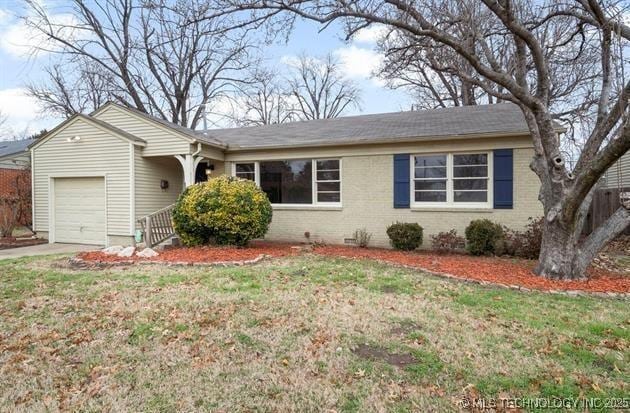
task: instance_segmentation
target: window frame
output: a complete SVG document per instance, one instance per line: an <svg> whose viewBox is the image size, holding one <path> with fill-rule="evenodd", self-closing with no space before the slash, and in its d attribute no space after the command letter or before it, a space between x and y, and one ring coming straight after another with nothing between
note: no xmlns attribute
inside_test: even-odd
<svg viewBox="0 0 630 413"><path fill-rule="evenodd" d="M321 207L330 207L337 208L342 206L343 198L343 165L342 158L330 157L325 158L290 158L274 159L254 161L233 161L231 168L232 176L236 177L236 164L249 164L254 163L255 166L254 171L255 183L260 189L260 162L287 161L297 161L302 160L307 161L311 161L311 167L312 203L271 203L272 207L285 208L298 208ZM340 202L317 202L317 182L339 182L339 186ZM317 161L339 161L339 180L318 181L317 176Z"/></svg>
<svg viewBox="0 0 630 413"><path fill-rule="evenodd" d="M439 208L444 209L473 208L492 209L493 201L493 158L491 150L486 150L476 151L439 152L414 153L410 155L410 204L413 209L421 209L425 208L434 209ZM472 155L475 154L483 154L487 155L487 198L486 202L454 202L455 193L454 186L454 182L457 178L454 177L454 155ZM415 156L436 156L439 155L446 155L446 202L419 202L415 200ZM468 178L460 178L461 179L475 179L472 177ZM476 179L484 179L479 177Z"/></svg>

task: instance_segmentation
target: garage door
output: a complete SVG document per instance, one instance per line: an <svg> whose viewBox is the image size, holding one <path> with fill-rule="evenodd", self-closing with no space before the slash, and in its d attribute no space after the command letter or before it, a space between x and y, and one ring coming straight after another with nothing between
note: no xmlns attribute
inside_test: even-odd
<svg viewBox="0 0 630 413"><path fill-rule="evenodd" d="M104 178L54 178L54 212L55 242L68 243L79 243L83 244L104 245L106 241L106 219L105 206L106 202L104 184Z"/></svg>

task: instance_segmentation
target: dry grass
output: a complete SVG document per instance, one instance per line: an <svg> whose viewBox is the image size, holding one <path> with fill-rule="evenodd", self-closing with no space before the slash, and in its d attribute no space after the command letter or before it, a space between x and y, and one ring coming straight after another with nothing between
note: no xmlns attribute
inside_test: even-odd
<svg viewBox="0 0 630 413"><path fill-rule="evenodd" d="M463 394L474 389L483 396L544 397L621 397L630 393L630 315L627 302L587 298L573 298L491 289L451 282L376 263L308 256L280 259L250 267L209 269L142 267L88 272L64 268L64 260L47 258L0 262L0 410L21 411L300 411L456 411Z"/></svg>

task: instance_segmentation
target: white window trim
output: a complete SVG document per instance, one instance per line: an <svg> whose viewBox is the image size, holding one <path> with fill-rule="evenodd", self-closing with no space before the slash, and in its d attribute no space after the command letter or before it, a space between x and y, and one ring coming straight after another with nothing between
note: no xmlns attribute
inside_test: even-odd
<svg viewBox="0 0 630 413"><path fill-rule="evenodd" d="M493 205L493 162L492 151L458 151L460 152L436 153L416 153L410 155L410 193L411 207L415 209L421 209L425 208L430 209L465 209L469 208L474 209L492 209ZM454 202L453 155L460 154L487 154L488 179L487 194L487 202ZM447 197L446 202L415 202L415 156L430 156L432 155L446 155L447 160L446 193Z"/></svg>
<svg viewBox="0 0 630 413"><path fill-rule="evenodd" d="M272 207L277 207L278 209L291 208L330 208L337 209L342 207L343 197L343 173L342 158L336 158L290 158L282 159L279 161L304 160L311 160L312 174L312 203L308 204L294 204L282 203L276 204L272 203ZM339 162L340 202L317 202L317 161L325 161L327 160L335 160ZM254 163L255 167L255 182L258 187L260 187L260 161L236 161L232 163L232 176L236 177L236 165ZM337 182L335 181L320 181L323 182ZM278 161L276 160L268 160L271 161Z"/></svg>

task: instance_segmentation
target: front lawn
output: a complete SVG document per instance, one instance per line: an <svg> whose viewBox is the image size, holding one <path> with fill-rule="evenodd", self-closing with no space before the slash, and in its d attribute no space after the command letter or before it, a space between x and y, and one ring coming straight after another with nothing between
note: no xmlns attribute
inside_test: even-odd
<svg viewBox="0 0 630 413"><path fill-rule="evenodd" d="M142 266L120 267L99 271L78 271L67 268L67 259L39 258L0 262L0 410L163 411L396 411L458 411L463 395L486 397L568 397L621 398L630 394L630 311L627 301L585 297L572 297L489 288L441 279L371 261L356 261L311 255L279 258L248 267L213 268Z"/></svg>

